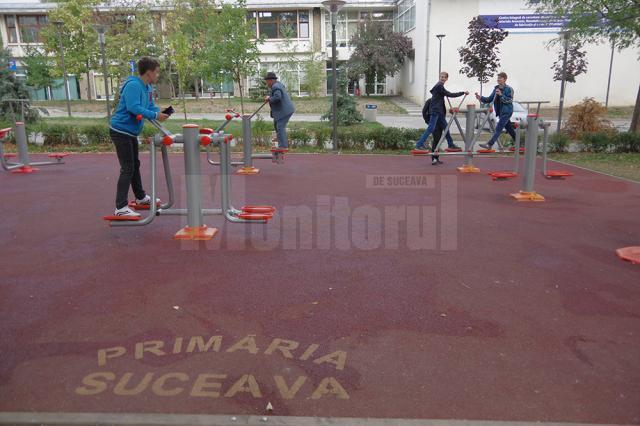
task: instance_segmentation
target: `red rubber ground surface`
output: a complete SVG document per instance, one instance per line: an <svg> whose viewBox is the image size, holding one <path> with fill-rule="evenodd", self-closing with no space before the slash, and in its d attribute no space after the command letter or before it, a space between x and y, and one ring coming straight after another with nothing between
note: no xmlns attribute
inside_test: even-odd
<svg viewBox="0 0 640 426"><path fill-rule="evenodd" d="M443 158L446 164L432 168L427 158L387 156L288 155L285 165L257 162L261 175L234 178L234 183L247 182L245 201L234 195L234 204L274 204L278 213L267 227L224 224L219 216L206 217L205 223L222 231L211 244L174 241L172 235L186 224L180 217L160 217L147 227L111 228L100 218L112 212L118 166L114 155L73 155L64 166L44 167L33 175L0 174L0 411L262 414L268 401L279 415L640 423L640 268L615 256L615 249L640 244L640 185L569 167L576 175L565 181L548 181L538 174L535 189L547 198L546 203L519 203L507 195L520 189L520 179L494 183L485 172L510 169L508 159L477 159L482 174L463 175L454 171L461 158ZM318 202L334 205L347 201L353 212L350 229L340 214L331 233ZM417 250L415 219L394 222L418 211L427 215L425 249ZM184 205L182 156L171 155L180 207ZM417 181L373 179L378 175L412 175ZM204 353L197 337L219 336ZM417 184L434 186L381 188L379 183ZM147 154L142 154L145 187L149 189ZM203 162L202 169L216 177L219 170ZM294 240L296 223L303 229L302 242ZM292 350L275 350L279 343ZM162 183L159 196L167 197Z"/></svg>

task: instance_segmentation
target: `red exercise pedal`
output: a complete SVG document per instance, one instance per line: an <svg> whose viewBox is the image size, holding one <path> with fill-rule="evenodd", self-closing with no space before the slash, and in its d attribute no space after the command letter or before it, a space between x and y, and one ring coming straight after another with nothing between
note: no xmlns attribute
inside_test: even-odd
<svg viewBox="0 0 640 426"><path fill-rule="evenodd" d="M519 152L522 153L526 152L525 151L525 148L519 148ZM515 147L511 147L510 146L509 151L514 152L515 152Z"/></svg>
<svg viewBox="0 0 640 426"><path fill-rule="evenodd" d="M285 148L271 148L271 152L276 153L285 153L289 151L289 149Z"/></svg>
<svg viewBox="0 0 640 426"><path fill-rule="evenodd" d="M69 153L51 153L53 154L49 154L48 157L51 158L61 159L66 157L70 155Z"/></svg>
<svg viewBox="0 0 640 426"><path fill-rule="evenodd" d="M135 200L133 200L128 202L128 207L135 210L150 210L150 205L137 204ZM160 207L161 203L162 202L157 202L155 206Z"/></svg>
<svg viewBox="0 0 640 426"><path fill-rule="evenodd" d="M237 217L244 220L253 221L266 221L270 220L273 216L273 214L271 213L241 213L237 215Z"/></svg>
<svg viewBox="0 0 640 426"><path fill-rule="evenodd" d="M17 154L13 153L5 153L4 156L4 158L16 158L17 156Z"/></svg>
<svg viewBox="0 0 640 426"><path fill-rule="evenodd" d="M103 216L103 219L107 221L139 221L141 218L141 216L126 216L106 215L108 216Z"/></svg>
<svg viewBox="0 0 640 426"><path fill-rule="evenodd" d="M617 249L616 252L621 259L629 261L634 264L640 264L640 246L633 246Z"/></svg>
<svg viewBox="0 0 640 426"><path fill-rule="evenodd" d="M462 149L460 148L445 148L445 152L462 152Z"/></svg>
<svg viewBox="0 0 640 426"><path fill-rule="evenodd" d="M250 206L243 206L240 210L244 213L252 213L271 214L275 213L276 209L272 206L254 206L248 205Z"/></svg>
<svg viewBox="0 0 640 426"><path fill-rule="evenodd" d="M491 176L494 181L503 180L507 180L513 178L517 176L517 173L513 172L491 172L487 175Z"/></svg>
<svg viewBox="0 0 640 426"><path fill-rule="evenodd" d="M9 128L0 129L0 138L4 138L11 130L12 132L12 128L11 127Z"/></svg>
<svg viewBox="0 0 640 426"><path fill-rule="evenodd" d="M430 151L426 150L419 150L415 149L411 151L411 154L415 156L421 156L430 154Z"/></svg>
<svg viewBox="0 0 640 426"><path fill-rule="evenodd" d="M480 149L476 151L478 152L476 153L481 154L487 154L493 153L497 152L493 149Z"/></svg>
<svg viewBox="0 0 640 426"><path fill-rule="evenodd" d="M551 171L551 170L546 173L545 177L549 179L564 179L565 177L569 177L574 175L573 173L565 171L561 171L555 170L557 171Z"/></svg>

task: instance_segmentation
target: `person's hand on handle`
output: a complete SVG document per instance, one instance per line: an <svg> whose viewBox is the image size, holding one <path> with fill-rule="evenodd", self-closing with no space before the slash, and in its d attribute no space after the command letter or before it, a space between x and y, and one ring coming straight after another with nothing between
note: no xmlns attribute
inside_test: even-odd
<svg viewBox="0 0 640 426"><path fill-rule="evenodd" d="M266 103L269 102L269 96L265 96L264 98L264 102Z"/></svg>
<svg viewBox="0 0 640 426"><path fill-rule="evenodd" d="M469 91L464 91L465 96L468 95L469 95Z"/></svg>
<svg viewBox="0 0 640 426"><path fill-rule="evenodd" d="M480 95L476 92L475 91L475 96L477 100L480 100L481 99Z"/></svg>
<svg viewBox="0 0 640 426"><path fill-rule="evenodd" d="M161 122L167 120L169 117L169 115L161 112L159 112L156 119Z"/></svg>
<svg viewBox="0 0 640 426"><path fill-rule="evenodd" d="M496 91L496 95L501 96L502 94L501 90L500 88L496 88L495 93Z"/></svg>

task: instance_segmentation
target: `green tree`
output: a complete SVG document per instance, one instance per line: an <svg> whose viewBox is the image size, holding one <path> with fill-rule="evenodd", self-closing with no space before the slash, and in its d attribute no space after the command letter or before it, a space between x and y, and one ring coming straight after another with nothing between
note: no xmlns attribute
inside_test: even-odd
<svg viewBox="0 0 640 426"><path fill-rule="evenodd" d="M50 23L58 21L62 22L62 43L64 50L66 71L70 74L80 75L85 74L87 82L87 99L92 101L89 73L97 64L97 55L99 51L96 33L92 26L94 22L94 8L97 4L97 0L59 0L57 8L51 11L48 18ZM53 74L61 78L61 71L58 28L54 25L48 25L43 31L43 35L45 51L54 56L57 62Z"/></svg>
<svg viewBox="0 0 640 426"><path fill-rule="evenodd" d="M27 88L23 81L17 78L14 72L9 70L9 61L11 58L11 52L5 48L0 48L0 117L13 117L21 110L21 106L19 102L11 102L10 99L30 99ZM24 105L25 117L22 118L29 122L37 119L38 115L37 110L30 108L29 102Z"/></svg>
<svg viewBox="0 0 640 426"><path fill-rule="evenodd" d="M26 69L26 84L36 89L45 89L54 84L54 78L51 71L54 67L52 58L43 51L40 47L27 45L25 48L25 56L21 59Z"/></svg>
<svg viewBox="0 0 640 426"><path fill-rule="evenodd" d="M305 75L305 83L307 91L311 97L319 97L325 94L324 86L326 77L326 68L325 66L326 60L323 54L319 50L314 48L303 62L303 68Z"/></svg>
<svg viewBox="0 0 640 426"><path fill-rule="evenodd" d="M630 47L640 47L640 3L636 0L619 0L597 1L571 0L528 0L529 5L539 13L545 13L566 18L565 28L571 31L572 37L585 42L614 42L618 49L622 49ZM630 128L631 132L640 132L640 87L639 85L634 111Z"/></svg>
<svg viewBox="0 0 640 426"><path fill-rule="evenodd" d="M413 54L412 43L411 39L401 33L394 32L388 23L371 20L360 23L357 33L352 38L350 42L354 49L348 63L350 77L356 77L364 74L366 82L365 89L367 95L374 93L376 77L381 80L398 72L404 63L405 59Z"/></svg>
<svg viewBox="0 0 640 426"><path fill-rule="evenodd" d="M357 105L353 97L348 94L347 88L349 80L345 74L339 74L337 84L338 93L337 102L337 124L346 126L362 122L363 118L359 111L357 111ZM320 118L323 120L332 120L333 115L332 106L331 104L329 111Z"/></svg>
<svg viewBox="0 0 640 426"><path fill-rule="evenodd" d="M241 111L244 115L244 89L243 80L248 76L254 75L256 67L259 62L259 50L258 46L263 40L256 38L255 21L247 18L246 0L238 0L232 4L227 3L223 4L217 17L213 33L213 42L208 44L207 53L210 60L211 69L217 72L221 71L230 76L234 82L238 85L241 104Z"/></svg>
<svg viewBox="0 0 640 426"><path fill-rule="evenodd" d="M483 83L487 83L494 75L500 64L498 45L508 36L508 32L501 29L494 25L488 24L480 17L476 15L469 23L469 33L466 46L458 48L461 62L465 65L460 69L460 73L465 75L470 78L477 78L480 83L480 93L482 94Z"/></svg>

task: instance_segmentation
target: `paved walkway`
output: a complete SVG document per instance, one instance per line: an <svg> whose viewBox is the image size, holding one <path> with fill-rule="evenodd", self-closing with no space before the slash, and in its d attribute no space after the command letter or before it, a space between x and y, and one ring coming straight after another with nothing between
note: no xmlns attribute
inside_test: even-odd
<svg viewBox="0 0 640 426"><path fill-rule="evenodd" d="M426 125L420 114L416 115L402 114L404 115L377 115L377 121L387 127L421 128L425 129ZM291 121L296 122L317 122L321 121L321 114L293 114ZM198 120L200 119L223 120L225 114L221 113L189 113L188 118ZM105 117L105 113L87 112L73 112L72 116L82 118L101 118ZM628 131L630 124L630 119L612 119L614 126L621 131ZM67 113L63 110L49 109L50 117L66 117ZM169 120L183 121L184 115L176 114ZM552 123L551 131L555 132L556 120L545 120ZM465 127L465 120L460 116L459 120L463 128ZM456 128L452 131L455 137ZM265 119L269 119L267 114Z"/></svg>

